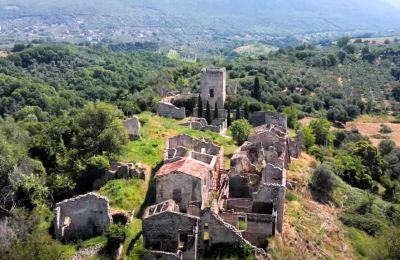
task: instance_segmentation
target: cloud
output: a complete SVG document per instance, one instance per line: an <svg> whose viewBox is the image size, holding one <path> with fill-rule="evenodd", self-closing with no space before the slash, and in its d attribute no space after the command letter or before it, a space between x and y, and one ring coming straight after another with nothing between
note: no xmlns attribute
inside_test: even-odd
<svg viewBox="0 0 400 260"><path fill-rule="evenodd" d="M400 10L400 0L385 0L387 3Z"/></svg>

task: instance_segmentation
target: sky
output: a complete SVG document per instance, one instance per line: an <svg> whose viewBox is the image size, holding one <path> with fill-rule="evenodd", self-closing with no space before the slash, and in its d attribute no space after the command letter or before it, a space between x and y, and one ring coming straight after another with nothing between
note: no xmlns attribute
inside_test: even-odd
<svg viewBox="0 0 400 260"><path fill-rule="evenodd" d="M400 0L385 0L386 2L398 9L400 9Z"/></svg>

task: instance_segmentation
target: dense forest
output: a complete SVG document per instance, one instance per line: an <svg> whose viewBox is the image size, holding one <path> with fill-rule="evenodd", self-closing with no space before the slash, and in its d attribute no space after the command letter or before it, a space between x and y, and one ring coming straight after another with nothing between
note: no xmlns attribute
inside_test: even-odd
<svg viewBox="0 0 400 260"><path fill-rule="evenodd" d="M345 124L364 114L378 116L390 114L395 122L400 121L400 46L394 41L379 45L344 38L329 47L306 45L283 49L266 54L242 56L228 50L225 57L192 62L168 58L156 51L134 50L96 45L81 46L65 44L47 45L41 44L15 45L12 51L0 59L0 215L8 220L0 222L0 231L8 235L0 236L0 255L8 257L17 253L17 259L34 258L39 255L46 259L67 258L73 250L50 239L48 227L52 217L51 210L56 202L90 190L98 174L108 169L111 161L118 158L123 152L128 140L120 120L153 109L154 104L159 101L164 91L178 91L186 87L196 94L199 88L200 70L206 65L223 66L227 68L228 88L237 90L238 95L229 97L227 107L232 111L242 108L250 111L269 110L287 113L289 128L305 134L305 150L320 161L310 184L321 202L339 204L341 199L338 195L343 188L339 179L357 189L357 196L340 217L344 224L365 232L379 243L395 243L392 238L400 229L400 148L391 140L384 140L376 147L356 130L344 130ZM192 109L195 103L194 98L181 101L180 105ZM395 258L399 255L398 249L390 252L381 252L383 256ZM306 117L314 118L309 125L300 124L299 120ZM383 132L391 130L384 127Z"/></svg>

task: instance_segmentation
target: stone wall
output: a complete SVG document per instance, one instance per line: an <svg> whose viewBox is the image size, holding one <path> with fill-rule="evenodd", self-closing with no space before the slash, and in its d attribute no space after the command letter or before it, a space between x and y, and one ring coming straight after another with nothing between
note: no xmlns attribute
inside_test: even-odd
<svg viewBox="0 0 400 260"><path fill-rule="evenodd" d="M280 185L276 184L265 184L261 186L260 187L258 191L253 193L253 200L256 202L272 202L273 204L274 209L277 213L277 227L278 232L282 233L283 229L284 206L285 198L285 186Z"/></svg>
<svg viewBox="0 0 400 260"><path fill-rule="evenodd" d="M145 256L141 256L140 260L152 260L156 259L161 260L183 260L182 255L181 253L175 253L160 251L156 251L152 250L144 255Z"/></svg>
<svg viewBox="0 0 400 260"><path fill-rule="evenodd" d="M172 104L167 102L160 102L156 104L156 110L158 115L165 117L177 119L184 119L186 116L185 107L179 108Z"/></svg>
<svg viewBox="0 0 400 260"><path fill-rule="evenodd" d="M110 213L109 202L107 198L94 193L86 193L88 194L78 196L58 203L56 205L54 226L57 239L63 241L75 241L88 238L102 234L108 225L113 221Z"/></svg>
<svg viewBox="0 0 400 260"><path fill-rule="evenodd" d="M208 101L210 106L212 109L217 102L218 108L224 108L224 104L226 99L226 68L204 68L201 72L200 86L201 90L201 97L204 108Z"/></svg>
<svg viewBox="0 0 400 260"><path fill-rule="evenodd" d="M274 147L280 157L283 152L286 152L286 138L282 138L275 134L269 131L264 131L250 136L248 140L249 142L254 143L261 143L264 148L269 149L269 147Z"/></svg>
<svg viewBox="0 0 400 260"><path fill-rule="evenodd" d="M209 246L222 244L226 245L227 244L231 244L238 243L250 245L252 247L253 247L249 242L244 239L240 231L233 226L224 221L222 218L210 210L206 209L203 213L202 217L200 222L199 229L200 238L204 238L204 232L209 232ZM199 245L203 248L207 246L204 243L204 239L199 239Z"/></svg>
<svg viewBox="0 0 400 260"><path fill-rule="evenodd" d="M284 130L288 129L287 128L287 116L288 115L275 112L267 111L255 111L250 114L250 123L255 127L260 126L265 124L278 126Z"/></svg>
<svg viewBox="0 0 400 260"><path fill-rule="evenodd" d="M140 134L141 124L138 118L137 117L133 117L123 122L125 128L127 132L129 137L131 140L135 140L140 139Z"/></svg>
<svg viewBox="0 0 400 260"><path fill-rule="evenodd" d="M284 170L281 168L280 168L268 163L265 167L262 173L262 179L263 183L273 183L283 185L285 185L284 180L285 182L284 174Z"/></svg>
<svg viewBox="0 0 400 260"><path fill-rule="evenodd" d="M177 212L165 211L160 213L144 218L142 223L143 233L143 238L145 247L167 252L176 253L179 248L179 241L184 239L185 248L186 254L189 258L184 259L193 259L190 255L194 256L197 249L195 246L197 241L197 236L194 231L197 230L199 218L194 216Z"/></svg>
<svg viewBox="0 0 400 260"><path fill-rule="evenodd" d="M221 150L223 154L222 147L221 147L205 141L198 139L193 138L187 135L177 135L179 136L172 137L168 139L167 144L167 149L175 148L181 146L186 148L189 150L193 150L196 152L204 153L212 155L220 156Z"/></svg>
<svg viewBox="0 0 400 260"><path fill-rule="evenodd" d="M298 132L296 137L293 139L289 140L289 152L291 157L295 158L299 158L301 154L303 145L304 143L304 135L302 132Z"/></svg>
<svg viewBox="0 0 400 260"><path fill-rule="evenodd" d="M172 199L179 205L180 211L185 212L190 202L195 201L207 201L208 197L208 191L203 187L207 185L199 178L182 173L177 172L173 172L160 177L157 177L156 182L156 202L159 203L163 202L163 201Z"/></svg>

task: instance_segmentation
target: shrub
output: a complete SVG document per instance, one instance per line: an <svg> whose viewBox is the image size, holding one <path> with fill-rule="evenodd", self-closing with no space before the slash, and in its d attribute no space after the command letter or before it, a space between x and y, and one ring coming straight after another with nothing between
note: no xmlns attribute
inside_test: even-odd
<svg viewBox="0 0 400 260"><path fill-rule="evenodd" d="M112 224L108 226L106 230L105 235L107 239L106 252L111 253L118 248L120 244L124 242L126 235L126 227L120 224Z"/></svg>
<svg viewBox="0 0 400 260"><path fill-rule="evenodd" d="M396 146L396 145L393 141L389 140L385 140L381 141L378 147L379 153L383 156L390 154Z"/></svg>
<svg viewBox="0 0 400 260"><path fill-rule="evenodd" d="M301 127L301 132L303 132L304 136L304 145L307 150L308 150L314 145L316 140L312 130L310 127L303 127L302 129Z"/></svg>
<svg viewBox="0 0 400 260"><path fill-rule="evenodd" d="M379 133L384 134L388 134L392 133L393 130L388 126L384 124L382 124L380 125L381 129L380 127Z"/></svg>
<svg viewBox="0 0 400 260"><path fill-rule="evenodd" d="M334 140L334 136L333 135L330 131L330 124L328 120L323 118L318 119L314 120L310 123L310 128L311 128L316 139L316 144L321 145L328 146L332 144Z"/></svg>
<svg viewBox="0 0 400 260"><path fill-rule="evenodd" d="M331 170L327 165L323 164L316 168L313 174L311 181L311 188L315 191L320 195L323 195L322 198L324 201L325 199L330 200L333 192L336 186L336 182L333 176L333 174Z"/></svg>
<svg viewBox="0 0 400 260"><path fill-rule="evenodd" d="M371 214L362 215L347 213L349 214L344 214L340 219L345 225L357 228L366 232L367 234L372 235L378 234L382 229L383 225L381 221Z"/></svg>
<svg viewBox="0 0 400 260"><path fill-rule="evenodd" d="M251 125L247 122L249 121L241 119L234 121L230 127L233 139L240 145L244 143L247 140L251 130Z"/></svg>

